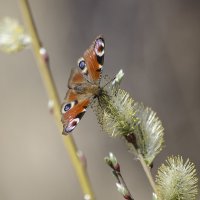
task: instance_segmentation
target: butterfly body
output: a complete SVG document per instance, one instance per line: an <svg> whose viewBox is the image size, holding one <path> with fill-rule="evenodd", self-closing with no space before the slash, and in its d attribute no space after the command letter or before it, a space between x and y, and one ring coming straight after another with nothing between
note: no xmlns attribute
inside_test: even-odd
<svg viewBox="0 0 200 200"><path fill-rule="evenodd" d="M68 83L68 87L69 89L66 95L65 100L62 106L61 110L62 116L63 130L63 134L66 135L70 132L75 128L86 111L86 109L93 100L94 98L99 97L102 93L102 89L100 86L100 81L104 58L104 52L105 44L104 40L102 36L98 36L89 48L85 52L83 56L78 61L78 67L72 69L70 77Z"/></svg>

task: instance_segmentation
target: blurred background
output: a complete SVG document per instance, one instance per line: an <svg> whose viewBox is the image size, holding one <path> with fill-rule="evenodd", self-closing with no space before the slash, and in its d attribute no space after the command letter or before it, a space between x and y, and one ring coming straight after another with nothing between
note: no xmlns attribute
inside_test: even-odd
<svg viewBox="0 0 200 200"><path fill-rule="evenodd" d="M185 160L189 157L191 161L195 163L199 175L200 169L199 151L200 147L200 58L200 1L196 0L191 1L181 0L171 1L163 0L159 1L147 0L112 0L108 1L86 0L82 1L70 0L30 0L33 15L41 38L50 55L51 68L61 100L63 99L67 90L67 83L71 68L76 65L78 59L98 34L103 34L106 42L106 50L103 74L108 74L111 78L122 68L125 74L121 87L129 92L136 101L142 102L156 111L163 123L165 130L165 148L157 157L154 162L153 175L155 175L158 168L169 155L182 155ZM59 134L53 118L50 114L47 106L48 100L32 51L28 50L16 54L6 55L0 52L0 89L1 93L0 104L0 200L49 200L84 199L74 170L68 155L65 150L62 139ZM113 139L101 131L100 127L92 110L90 108L74 132L73 135L79 148L83 151L87 158L88 171L97 199L113 199L118 200L123 199L116 190L115 181L110 169L105 164L103 159L111 151L116 155L120 163L125 180L135 199L142 200L151 199L152 190L138 161L136 161L133 155L127 152L127 147L121 139ZM10 16L23 22L18 1L10 0L0 0L0 17Z"/></svg>

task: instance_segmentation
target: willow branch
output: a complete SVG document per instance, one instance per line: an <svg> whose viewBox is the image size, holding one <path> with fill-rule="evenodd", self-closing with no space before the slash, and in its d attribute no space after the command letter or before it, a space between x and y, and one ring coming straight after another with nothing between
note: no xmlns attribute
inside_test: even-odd
<svg viewBox="0 0 200 200"><path fill-rule="evenodd" d="M117 175L118 182L122 184L126 189L128 193L129 198L130 200L134 200L127 186L125 181L124 180L123 176L122 176L121 172L117 172L116 171Z"/></svg>
<svg viewBox="0 0 200 200"><path fill-rule="evenodd" d="M48 62L45 61L44 57L42 57L40 51L42 47L33 18L31 12L31 10L29 4L27 0L20 0L22 14L29 33L32 39L32 45L34 54L38 64L39 71L47 92L49 99L53 104L53 114L60 133L62 133L61 115L60 110L60 102L54 81L51 73L49 67ZM77 174L85 199L94 199L94 197L89 179L85 168L77 155L77 148L73 138L71 135L67 135L69 136L63 136L64 143L67 150L69 154L75 170Z"/></svg>
<svg viewBox="0 0 200 200"><path fill-rule="evenodd" d="M150 169L146 164L142 155L140 154L138 154L138 157L142 166L147 177L153 190L156 195L157 193L156 186L151 173L150 170Z"/></svg>

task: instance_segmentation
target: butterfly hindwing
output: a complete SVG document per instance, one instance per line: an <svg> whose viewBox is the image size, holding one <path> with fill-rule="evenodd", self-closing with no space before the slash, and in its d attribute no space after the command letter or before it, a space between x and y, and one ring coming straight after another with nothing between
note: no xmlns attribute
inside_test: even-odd
<svg viewBox="0 0 200 200"><path fill-rule="evenodd" d="M71 74L69 79L68 84L69 89L65 97L65 101L62 106L61 108L62 118L61 120L63 124L63 134L66 135L74 129L79 122L82 117L85 113L88 106L91 100L91 95L88 95L84 93L84 88L88 85L87 81L84 77L80 70L78 68L74 68L71 70Z"/></svg>
<svg viewBox="0 0 200 200"><path fill-rule="evenodd" d="M72 68L69 80L68 81L68 86L71 90L71 88L75 88L77 85L81 85L86 83L87 81L84 76L82 72L76 67L75 67L73 68Z"/></svg>
<svg viewBox="0 0 200 200"><path fill-rule="evenodd" d="M69 89L67 93L66 98L67 101L64 103L63 104L61 108L62 117L63 129L63 134L66 135L74 129L79 122L82 117L85 113L90 101L88 98L83 99L79 97L80 95L81 94L77 94L75 90L71 89Z"/></svg>

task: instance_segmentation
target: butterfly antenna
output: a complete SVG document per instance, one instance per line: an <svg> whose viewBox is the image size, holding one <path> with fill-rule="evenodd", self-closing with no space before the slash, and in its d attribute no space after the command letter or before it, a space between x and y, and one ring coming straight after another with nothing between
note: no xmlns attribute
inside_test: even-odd
<svg viewBox="0 0 200 200"><path fill-rule="evenodd" d="M102 88L104 88L113 81L114 81L116 77L113 78L105 84Z"/></svg>

